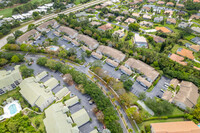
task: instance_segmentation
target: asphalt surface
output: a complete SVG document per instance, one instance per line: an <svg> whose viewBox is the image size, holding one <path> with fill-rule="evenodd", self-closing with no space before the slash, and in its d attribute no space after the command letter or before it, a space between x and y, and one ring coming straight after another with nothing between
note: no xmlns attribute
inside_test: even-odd
<svg viewBox="0 0 200 133"><path fill-rule="evenodd" d="M60 81L60 85L53 89L52 92L56 93L60 90L65 86L70 90L71 94L77 95L80 100L81 98L81 102L69 108L72 114L79 110L83 108L85 108L88 114L92 120L90 123L90 121L79 128L81 132L82 133L88 133L94 129L94 127L97 127L101 132L103 129L103 124L98 121L96 117L92 111L95 105L91 105L88 103L87 96L82 94L76 89L74 85L70 86L64 83L60 72L55 72L50 70L50 69L43 67L40 66L36 64L36 61L38 57L43 57L41 56L27 55L26 58L28 59L32 58L34 61L34 63L30 66L27 67L34 69L34 74L36 75L44 71L46 71L50 74L49 75L40 81L44 82L53 77Z"/></svg>
<svg viewBox="0 0 200 133"><path fill-rule="evenodd" d="M53 13L49 15L45 16L42 18L36 21L32 20L30 24L34 24L37 25L42 23L48 20L56 17L60 14L69 14L69 13L78 11L86 8L100 3L105 2L105 0L95 0L97 1L88 2L88 3L75 6L76 7L69 8L66 10L59 13ZM13 32L0 39L0 50L6 43L7 45L7 37L12 36L13 36L13 34L14 30ZM19 30L25 32L27 31L28 27L28 25L25 25L20 28L16 30ZM26 23L28 23L27 21Z"/></svg>
<svg viewBox="0 0 200 133"><path fill-rule="evenodd" d="M151 92L148 92L146 91L147 89L141 85L141 84L136 81L134 83L132 87L132 88L131 92L137 96L139 96L140 93L145 92L147 97L152 98L156 97L160 97L161 98L163 94L164 93L160 90L162 89L164 90L168 89L164 86L167 82L168 85L170 83L170 79L166 77L162 76L157 84L153 89Z"/></svg>

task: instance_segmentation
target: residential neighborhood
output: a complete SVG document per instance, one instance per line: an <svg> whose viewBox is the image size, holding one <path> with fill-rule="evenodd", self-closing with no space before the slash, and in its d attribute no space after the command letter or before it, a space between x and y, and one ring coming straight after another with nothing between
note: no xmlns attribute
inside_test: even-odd
<svg viewBox="0 0 200 133"><path fill-rule="evenodd" d="M130 0L126 1L116 0L103 1L97 0L92 1L88 0L84 1L79 1L75 0L69 1L44 1L36 3L26 0L24 2L10 1L6 2L0 2L0 49L0 132L16 132L73 133L181 133L200 133L200 94L199 96L200 85L200 1L192 0L165 1L147 0ZM6 9L12 12L8 14L4 14Z"/></svg>

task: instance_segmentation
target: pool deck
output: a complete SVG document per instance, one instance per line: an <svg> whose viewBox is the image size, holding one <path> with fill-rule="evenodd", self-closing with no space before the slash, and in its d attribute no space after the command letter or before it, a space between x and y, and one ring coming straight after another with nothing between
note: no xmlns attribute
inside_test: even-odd
<svg viewBox="0 0 200 133"><path fill-rule="evenodd" d="M0 120L3 119L12 117L18 113L22 110L21 106L18 100L16 100L12 102L7 104L3 107L4 113L4 114L0 116ZM9 108L11 105L12 105L15 104L17 111L15 113L11 114Z"/></svg>

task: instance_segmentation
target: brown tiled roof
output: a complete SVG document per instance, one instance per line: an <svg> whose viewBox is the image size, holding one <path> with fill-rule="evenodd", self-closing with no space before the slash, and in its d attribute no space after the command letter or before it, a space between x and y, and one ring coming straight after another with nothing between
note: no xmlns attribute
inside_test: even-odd
<svg viewBox="0 0 200 133"><path fill-rule="evenodd" d="M175 78L174 78L170 81L170 85L174 85L173 86L175 89L179 83L179 80Z"/></svg>
<svg viewBox="0 0 200 133"><path fill-rule="evenodd" d="M68 41L72 41L73 40L69 37L64 35L63 38L64 39Z"/></svg>
<svg viewBox="0 0 200 133"><path fill-rule="evenodd" d="M156 27L154 28L158 31L160 31L164 33L171 33L171 31L165 27Z"/></svg>
<svg viewBox="0 0 200 133"><path fill-rule="evenodd" d="M125 18L123 16L119 16L115 19L118 21L123 21L121 20Z"/></svg>
<svg viewBox="0 0 200 133"><path fill-rule="evenodd" d="M93 52L90 54L96 57L96 58L101 59L102 58L102 54L99 54L95 52Z"/></svg>
<svg viewBox="0 0 200 133"><path fill-rule="evenodd" d="M79 33L75 30L71 28L64 26L60 26L58 30L61 32L63 32L70 36L74 36Z"/></svg>
<svg viewBox="0 0 200 133"><path fill-rule="evenodd" d="M124 60L126 55L124 54L120 51L116 49L112 48L108 46L106 46L100 45L96 51L105 55L119 61L120 62Z"/></svg>
<svg viewBox="0 0 200 133"><path fill-rule="evenodd" d="M182 48L181 48L177 50L177 54L181 55L182 56L186 57L193 60L194 59L193 52L189 50Z"/></svg>
<svg viewBox="0 0 200 133"><path fill-rule="evenodd" d="M174 3L172 2L167 2L166 6L167 5L174 6Z"/></svg>
<svg viewBox="0 0 200 133"><path fill-rule="evenodd" d="M134 0L133 4L143 3L142 2L144 1L142 0Z"/></svg>
<svg viewBox="0 0 200 133"><path fill-rule="evenodd" d="M194 3L199 3L200 1L198 0L193 0Z"/></svg>
<svg viewBox="0 0 200 133"><path fill-rule="evenodd" d="M103 30L104 31L108 30L113 29L113 28L110 23L106 23L108 24L103 25L97 28Z"/></svg>
<svg viewBox="0 0 200 133"><path fill-rule="evenodd" d="M140 76L138 76L136 80L142 82L143 84L149 88L152 84L144 78Z"/></svg>
<svg viewBox="0 0 200 133"><path fill-rule="evenodd" d="M200 70L200 68L199 68L195 66L192 67L198 70Z"/></svg>
<svg viewBox="0 0 200 133"><path fill-rule="evenodd" d="M176 4L177 7L184 7L184 5L182 4Z"/></svg>
<svg viewBox="0 0 200 133"><path fill-rule="evenodd" d="M172 122L156 123L151 123L152 130L156 133L200 133L200 129L194 122L190 121L183 121L179 122Z"/></svg>
<svg viewBox="0 0 200 133"><path fill-rule="evenodd" d="M162 5L166 3L163 1L158 1L157 4Z"/></svg>
<svg viewBox="0 0 200 133"><path fill-rule="evenodd" d="M160 43L165 42L165 39L158 36L154 36L156 35L152 36L154 40L156 43Z"/></svg>
<svg viewBox="0 0 200 133"><path fill-rule="evenodd" d="M133 69L134 69L138 70L142 73L147 77L151 79L153 82L159 75L159 73L152 67L139 60L137 60L133 58L129 58L125 63L126 64L132 68Z"/></svg>
<svg viewBox="0 0 200 133"><path fill-rule="evenodd" d="M163 95L162 98L164 100L171 102L171 101L173 94L171 91L167 90L166 90Z"/></svg>
<svg viewBox="0 0 200 133"><path fill-rule="evenodd" d="M57 36L60 36L60 33L56 31L54 31L53 34Z"/></svg>
<svg viewBox="0 0 200 133"><path fill-rule="evenodd" d="M81 45L82 50L84 51L89 50L87 51L91 51L89 48L83 45L82 47Z"/></svg>
<svg viewBox="0 0 200 133"><path fill-rule="evenodd" d="M200 45L191 45L190 48L193 49L198 52L200 49Z"/></svg>
<svg viewBox="0 0 200 133"><path fill-rule="evenodd" d="M96 8L94 9L101 9L102 7L98 5L94 7Z"/></svg>
<svg viewBox="0 0 200 133"><path fill-rule="evenodd" d="M78 46L80 46L80 43L75 40L70 41L75 45Z"/></svg>
<svg viewBox="0 0 200 133"><path fill-rule="evenodd" d="M174 98L174 101L177 102L181 102L185 104L186 106L191 108L195 105L197 104L197 100L199 96L198 91L198 87L196 86L191 82L186 81L182 81L180 84L180 89L179 91Z"/></svg>
<svg viewBox="0 0 200 133"><path fill-rule="evenodd" d="M131 70L126 67L122 65L118 68L121 70L125 72L126 74L131 75L133 73L132 70Z"/></svg>
<svg viewBox="0 0 200 133"><path fill-rule="evenodd" d="M138 13L132 13L132 16L136 17L140 17L140 14Z"/></svg>
<svg viewBox="0 0 200 133"><path fill-rule="evenodd" d="M57 23L56 20L53 19L53 20L48 21L44 23L43 23L37 27L38 30L47 29L50 24L52 26ZM58 26L58 25L57 24L57 26Z"/></svg>
<svg viewBox="0 0 200 133"><path fill-rule="evenodd" d="M144 19L151 19L153 17L151 15L145 14L143 16Z"/></svg>
<svg viewBox="0 0 200 133"><path fill-rule="evenodd" d="M167 21L168 22L174 24L176 24L176 19L172 18L168 18Z"/></svg>
<svg viewBox="0 0 200 133"><path fill-rule="evenodd" d="M108 58L107 57L106 61L108 64L112 64L115 68L116 67L120 64L116 62L115 61Z"/></svg>
<svg viewBox="0 0 200 133"><path fill-rule="evenodd" d="M189 18L192 19L200 19L200 16L196 15L193 15Z"/></svg>
<svg viewBox="0 0 200 133"><path fill-rule="evenodd" d="M16 41L19 43L24 43L25 41L29 41L30 36L31 37L38 36L36 35L40 33L37 31L38 30L33 29L29 31L19 37Z"/></svg>
<svg viewBox="0 0 200 133"><path fill-rule="evenodd" d="M165 10L164 14L166 14L173 15L173 11L171 10Z"/></svg>
<svg viewBox="0 0 200 133"><path fill-rule="evenodd" d="M184 60L184 58L176 54L172 54L169 58L172 60L177 62L183 65L187 65L187 63L182 61Z"/></svg>
<svg viewBox="0 0 200 133"><path fill-rule="evenodd" d="M127 23L132 23L137 22L137 20L132 18L129 18L124 21Z"/></svg>
<svg viewBox="0 0 200 133"><path fill-rule="evenodd" d="M146 7L141 8L145 10L150 11L151 9L152 8L148 7L144 6Z"/></svg>
<svg viewBox="0 0 200 133"><path fill-rule="evenodd" d="M100 22L92 21L90 24L94 26L95 25L101 25L101 23Z"/></svg>
<svg viewBox="0 0 200 133"><path fill-rule="evenodd" d="M92 50L98 47L99 43L94 39L86 35L80 34L77 36L77 40L84 42L85 44L86 45Z"/></svg>
<svg viewBox="0 0 200 133"><path fill-rule="evenodd" d="M148 0L148 2L152 2L152 3L157 1L155 0Z"/></svg>

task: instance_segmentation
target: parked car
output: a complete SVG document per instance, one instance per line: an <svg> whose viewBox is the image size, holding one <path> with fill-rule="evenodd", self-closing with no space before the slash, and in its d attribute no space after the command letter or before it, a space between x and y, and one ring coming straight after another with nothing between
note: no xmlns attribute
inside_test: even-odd
<svg viewBox="0 0 200 133"><path fill-rule="evenodd" d="M159 95L155 95L159 98L161 98L161 96Z"/></svg>
<svg viewBox="0 0 200 133"><path fill-rule="evenodd" d="M90 100L89 103L91 105L95 102L92 100Z"/></svg>
<svg viewBox="0 0 200 133"><path fill-rule="evenodd" d="M91 99L91 97L88 96L87 99L89 102Z"/></svg>
<svg viewBox="0 0 200 133"><path fill-rule="evenodd" d="M164 93L164 90L163 89L159 90Z"/></svg>

